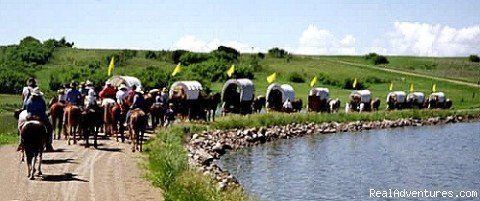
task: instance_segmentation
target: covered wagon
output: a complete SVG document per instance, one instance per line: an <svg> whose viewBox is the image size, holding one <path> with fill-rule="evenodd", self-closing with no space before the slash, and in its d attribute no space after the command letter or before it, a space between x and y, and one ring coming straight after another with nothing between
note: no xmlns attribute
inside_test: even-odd
<svg viewBox="0 0 480 201"><path fill-rule="evenodd" d="M387 109L403 109L401 108L405 107L406 97L406 92L402 91L392 91L394 92L389 92L387 95L386 101L387 103Z"/></svg>
<svg viewBox="0 0 480 201"><path fill-rule="evenodd" d="M406 103L407 107L412 108L424 108L425 98L425 96L423 92L412 92L408 94L406 98Z"/></svg>
<svg viewBox="0 0 480 201"><path fill-rule="evenodd" d="M247 114L252 113L252 102L254 98L254 87L253 82L249 79L244 78L240 79L229 79L224 85L222 89L222 101L224 102L223 107L225 113L232 113Z"/></svg>
<svg viewBox="0 0 480 201"><path fill-rule="evenodd" d="M451 107L452 106L452 102L451 100L446 98L444 93L442 92L435 92L429 95L427 102L428 104L428 108L442 108L447 109Z"/></svg>
<svg viewBox="0 0 480 201"><path fill-rule="evenodd" d="M188 116L189 119L198 118L199 115L204 115L200 113L203 107L201 107L199 99L203 88L201 84L197 81L177 81L172 84L169 91L169 103L173 104L174 110L177 114L179 114L184 118Z"/></svg>
<svg viewBox="0 0 480 201"><path fill-rule="evenodd" d="M272 84L267 87L266 98L266 105L267 109L273 110L276 111L281 111L283 107L283 103L287 100L294 101L295 99L295 92L292 86L287 84L280 85L275 83Z"/></svg>
<svg viewBox="0 0 480 201"><path fill-rule="evenodd" d="M371 91L369 90L354 90L350 95L350 102L349 106L351 110L356 111L369 111L371 108Z"/></svg>
<svg viewBox="0 0 480 201"><path fill-rule="evenodd" d="M187 100L196 100L199 98L200 94L203 89L202 84L197 81L177 81L172 84L169 91L169 98L179 98Z"/></svg>
<svg viewBox="0 0 480 201"><path fill-rule="evenodd" d="M113 85L112 86L118 87L122 84L123 84L129 89L131 89L134 85L140 90L142 89L142 85L140 80L138 78L130 76L113 76L106 81L109 82Z"/></svg>
<svg viewBox="0 0 480 201"><path fill-rule="evenodd" d="M308 102L308 109L309 111L318 112L327 112L328 110L328 101L330 97L328 88L313 88L309 91Z"/></svg>

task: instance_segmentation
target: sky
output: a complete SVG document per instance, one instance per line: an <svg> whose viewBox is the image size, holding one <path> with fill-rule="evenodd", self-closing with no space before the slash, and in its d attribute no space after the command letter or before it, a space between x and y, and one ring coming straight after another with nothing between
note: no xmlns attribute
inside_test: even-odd
<svg viewBox="0 0 480 201"><path fill-rule="evenodd" d="M18 44L21 39L27 36L32 36L43 41L52 38L60 39L62 37L74 42L76 48L169 50L182 49L203 52L211 51L221 45L233 47L242 52L264 52L273 47L279 47L296 54L321 55L360 55L372 52L389 55L444 56L467 56L471 54L480 54L480 4L475 0L452 1L442 0L381 1L377 0L360 1L286 0L241 1L229 0L185 0L169 1L143 0L0 0L0 45Z"/></svg>

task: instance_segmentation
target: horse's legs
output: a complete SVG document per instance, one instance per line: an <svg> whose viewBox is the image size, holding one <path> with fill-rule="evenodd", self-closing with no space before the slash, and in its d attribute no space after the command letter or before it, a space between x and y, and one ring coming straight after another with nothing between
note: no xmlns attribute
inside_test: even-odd
<svg viewBox="0 0 480 201"><path fill-rule="evenodd" d="M38 157L39 157L38 166L38 174L36 175L41 176L42 176L43 172L42 174L41 167L43 158L43 154L42 151L40 151ZM43 147L42 148L43 150Z"/></svg>
<svg viewBox="0 0 480 201"><path fill-rule="evenodd" d="M94 147L97 148L98 148L97 140L98 136L98 131L97 133L93 127L92 133L93 131L94 139Z"/></svg>
<svg viewBox="0 0 480 201"><path fill-rule="evenodd" d="M37 158L36 154L34 154L32 158L31 167L31 171L29 179L32 180L34 179L35 170L35 166Z"/></svg>
<svg viewBox="0 0 480 201"><path fill-rule="evenodd" d="M77 138L76 140L77 134L77 130L78 126L73 126L72 130L73 128L73 144L77 144Z"/></svg>
<svg viewBox="0 0 480 201"><path fill-rule="evenodd" d="M84 128L80 130L83 130L83 135L85 142L85 148L88 148L89 146L89 137L91 130L89 129L91 129L88 125L84 125Z"/></svg>
<svg viewBox="0 0 480 201"><path fill-rule="evenodd" d="M68 145L71 145L70 139L71 141L70 137L71 131L72 129L70 125L69 126L65 128L66 137L67 139Z"/></svg>
<svg viewBox="0 0 480 201"><path fill-rule="evenodd" d="M140 141L139 139L140 147L140 152L144 151L143 150L142 147L143 145L144 131L140 131L139 135L140 133Z"/></svg>
<svg viewBox="0 0 480 201"><path fill-rule="evenodd" d="M27 168L27 178L30 178L31 170L31 165L32 161L30 160L33 158L29 157L29 155L25 153L26 152L24 149L23 153L24 152L24 155L26 155L27 161L26 160Z"/></svg>
<svg viewBox="0 0 480 201"><path fill-rule="evenodd" d="M132 152L136 152L135 151L136 140L133 131L132 133L132 129L130 125L129 127L129 130L130 138L132 145Z"/></svg>

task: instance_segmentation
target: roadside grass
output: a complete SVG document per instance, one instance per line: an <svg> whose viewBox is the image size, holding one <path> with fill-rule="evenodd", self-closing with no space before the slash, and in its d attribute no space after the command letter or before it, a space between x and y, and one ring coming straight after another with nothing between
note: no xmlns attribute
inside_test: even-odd
<svg viewBox="0 0 480 201"><path fill-rule="evenodd" d="M13 113L1 112L0 115L0 145L18 143L18 137L16 129L17 123L12 114Z"/></svg>
<svg viewBox="0 0 480 201"><path fill-rule="evenodd" d="M191 134L216 129L248 128L255 127L279 125L284 125L292 123L315 123L332 122L377 121L386 119L413 118L424 119L430 117L445 117L451 115L462 115L476 117L480 117L480 110L417 110L385 111L365 113L351 113L347 114L343 113L332 114L312 113L296 113L292 114L276 113L253 114L244 116L234 115L218 118L215 122L207 124L184 123L180 123L168 128L159 130L155 138L148 142L146 146L145 153L148 157L148 177L154 185L163 189L165 193L165 200L246 200L250 199L246 193L239 188L231 188L224 192L218 190L215 183L209 177L203 176L194 169L188 166L188 159L187 152L184 145L187 137Z"/></svg>

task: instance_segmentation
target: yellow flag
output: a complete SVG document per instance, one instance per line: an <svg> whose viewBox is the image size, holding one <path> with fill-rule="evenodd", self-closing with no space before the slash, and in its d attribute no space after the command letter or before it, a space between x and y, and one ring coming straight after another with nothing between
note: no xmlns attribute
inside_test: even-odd
<svg viewBox="0 0 480 201"><path fill-rule="evenodd" d="M436 92L436 84L433 84L432 87L432 92Z"/></svg>
<svg viewBox="0 0 480 201"><path fill-rule="evenodd" d="M391 82L389 87L389 91L392 91L393 89L393 82Z"/></svg>
<svg viewBox="0 0 480 201"><path fill-rule="evenodd" d="M313 76L315 77L311 80L310 85L310 87L312 87L316 84L317 80L317 76Z"/></svg>
<svg viewBox="0 0 480 201"><path fill-rule="evenodd" d="M174 76L180 72L181 70L181 63L178 63L171 75Z"/></svg>
<svg viewBox="0 0 480 201"><path fill-rule="evenodd" d="M357 83L357 78L355 78L353 84L352 85L355 90Z"/></svg>
<svg viewBox="0 0 480 201"><path fill-rule="evenodd" d="M226 72L229 77L231 77L235 71L235 67L233 63L232 66L226 71L228 72Z"/></svg>
<svg viewBox="0 0 480 201"><path fill-rule="evenodd" d="M411 82L409 91L412 92L414 91L414 84L412 83Z"/></svg>
<svg viewBox="0 0 480 201"><path fill-rule="evenodd" d="M113 55L112 57L108 67L108 73L107 71L108 76L110 76L113 70L115 61L114 62L115 57Z"/></svg>
<svg viewBox="0 0 480 201"><path fill-rule="evenodd" d="M276 77L276 72L272 74L267 77L267 82L269 83L273 83L271 82L275 81Z"/></svg>

